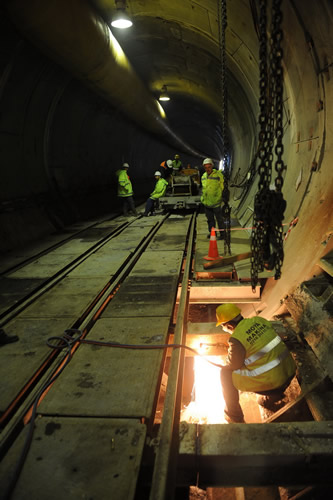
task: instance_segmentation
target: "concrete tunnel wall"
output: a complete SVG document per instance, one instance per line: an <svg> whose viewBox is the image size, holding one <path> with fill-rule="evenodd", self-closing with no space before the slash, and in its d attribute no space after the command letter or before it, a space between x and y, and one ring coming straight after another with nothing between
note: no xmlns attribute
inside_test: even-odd
<svg viewBox="0 0 333 500"><path fill-rule="evenodd" d="M4 16L1 32L2 44L6 49L2 54L1 131L1 163L3 167L1 190L1 250L6 251L23 245L51 231L78 220L119 209L120 204L117 195L115 172L125 160L131 165L130 173L134 186L136 201L144 201L154 185L153 173L159 166L160 161L174 156L176 150L153 135L141 129L117 109L108 104L57 65L39 53L30 43L23 40ZM183 155L184 163L198 161L187 155ZM218 145L209 144L209 151L217 150ZM206 147L204 138L201 147Z"/></svg>
<svg viewBox="0 0 333 500"><path fill-rule="evenodd" d="M123 160L135 166L132 176L135 186L136 196L144 198L149 192L147 184L159 161L173 155L175 151L162 140L142 130L119 111L86 88L24 39L8 21L4 12L1 29L2 50L1 55L2 76L1 83L0 149L3 178L1 185L1 213L2 251L13 249L75 220L107 212L119 206L115 193L114 173ZM282 279L268 287L263 296L263 314L269 316L283 297L298 284L320 271L317 266L318 260L331 249L332 215L332 127L330 117L332 106L332 41L330 35L332 23L332 9L327 1L319 4L297 2L296 10L291 3L285 6L284 28L285 36L285 159L287 168L283 193L288 202L285 222L289 222L297 213L300 221L287 241ZM240 118L243 111L237 110L231 113L230 132L235 151L235 171L245 172L255 149L255 130L242 130ZM213 130L208 130L207 137L200 133L198 149L219 155L221 151L220 137L215 141L210 140ZM255 182L238 211L240 216L248 206L252 206L257 183ZM251 116L257 116L257 109L246 110L247 123L251 124ZM183 155L184 162L197 162L197 158ZM200 120L212 123L208 110ZM312 47L306 39L310 31L313 42ZM296 182L301 174L302 180L296 191ZM237 102L232 102L231 108L237 107ZM313 161L318 166L312 170Z"/></svg>

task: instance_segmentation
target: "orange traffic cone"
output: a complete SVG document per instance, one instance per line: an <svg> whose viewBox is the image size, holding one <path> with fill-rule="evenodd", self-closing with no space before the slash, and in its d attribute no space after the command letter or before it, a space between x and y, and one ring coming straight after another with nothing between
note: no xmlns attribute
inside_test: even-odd
<svg viewBox="0 0 333 500"><path fill-rule="evenodd" d="M214 260L220 258L219 254L218 253L217 243L215 230L214 226L211 230L210 240L208 256L202 257L206 260Z"/></svg>

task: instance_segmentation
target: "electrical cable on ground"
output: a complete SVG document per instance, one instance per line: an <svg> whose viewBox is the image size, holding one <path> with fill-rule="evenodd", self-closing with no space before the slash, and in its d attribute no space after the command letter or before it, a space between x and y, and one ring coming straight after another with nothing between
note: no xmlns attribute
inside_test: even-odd
<svg viewBox="0 0 333 500"><path fill-rule="evenodd" d="M43 394L46 390L58 377L69 363L72 358L71 350L76 343L98 345L102 347L108 347L128 349L143 350L178 348L184 348L202 357L207 362L219 368L223 368L223 365L218 364L211 361L191 347L181 344L158 344L152 345L130 344L123 344L112 342L106 342L82 339L83 332L78 329L67 329L62 337L57 336L53 336L48 339L46 343L49 347L60 351L67 348L67 357L61 367L40 390L37 395L32 408L32 412L27 435L23 447L22 451L18 460L11 480L4 496L4 500L10 500L22 470L32 442L35 421L37 413L38 404ZM51 341L59 341L60 343L56 344Z"/></svg>

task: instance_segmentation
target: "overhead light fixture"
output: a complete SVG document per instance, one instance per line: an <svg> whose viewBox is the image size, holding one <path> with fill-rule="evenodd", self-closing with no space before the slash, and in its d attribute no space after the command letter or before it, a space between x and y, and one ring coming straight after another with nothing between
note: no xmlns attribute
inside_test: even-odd
<svg viewBox="0 0 333 500"><path fill-rule="evenodd" d="M160 96L159 95L159 100L162 101L169 101L170 99L170 98L167 92L167 88L166 85L163 85Z"/></svg>
<svg viewBox="0 0 333 500"><path fill-rule="evenodd" d="M115 1L116 5L116 11L112 17L111 26L117 28L121 29L125 29L131 27L133 23L132 22L126 11L126 2L123 0L117 0Z"/></svg>

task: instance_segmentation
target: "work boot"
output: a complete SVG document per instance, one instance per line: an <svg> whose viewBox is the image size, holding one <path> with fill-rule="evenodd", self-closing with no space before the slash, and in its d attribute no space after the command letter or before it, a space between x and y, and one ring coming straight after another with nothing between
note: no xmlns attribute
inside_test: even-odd
<svg viewBox="0 0 333 500"><path fill-rule="evenodd" d="M275 408L275 404L280 402L283 398L284 397L284 393L276 393L278 394L268 395L258 395L257 397L257 401L259 405L266 409L273 409Z"/></svg>
<svg viewBox="0 0 333 500"><path fill-rule="evenodd" d="M1 327L0 329L0 346L18 341L19 339L19 337L15 335L13 336L8 336Z"/></svg>

